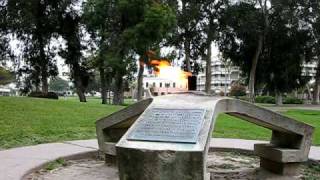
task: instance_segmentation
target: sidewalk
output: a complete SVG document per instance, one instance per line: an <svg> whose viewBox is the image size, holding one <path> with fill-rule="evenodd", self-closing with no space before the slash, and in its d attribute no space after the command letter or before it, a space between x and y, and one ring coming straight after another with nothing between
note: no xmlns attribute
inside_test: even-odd
<svg viewBox="0 0 320 180"><path fill-rule="evenodd" d="M60 143L44 144L34 146L24 147L0 151L0 180L19 180L25 175L40 167L49 162L56 160L56 159L96 152L98 148L97 141L95 140L82 140L78 141L69 141ZM211 148L226 149L237 149L247 151L253 151L253 147L255 143L265 143L265 141L242 140L238 139L231 139L213 138L210 145ZM310 160L320 161L320 147L312 147L309 156Z"/></svg>

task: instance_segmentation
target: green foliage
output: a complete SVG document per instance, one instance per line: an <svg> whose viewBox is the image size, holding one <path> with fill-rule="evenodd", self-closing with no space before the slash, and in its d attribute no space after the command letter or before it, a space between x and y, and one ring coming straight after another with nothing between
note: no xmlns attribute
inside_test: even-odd
<svg viewBox="0 0 320 180"><path fill-rule="evenodd" d="M53 51L55 47L48 48L52 39L57 37L56 30L58 26L58 8L62 1L40 0L25 1L15 0L8 0L6 6L7 14L7 27L12 34L16 36L19 41L23 42L23 46L21 46L22 57L25 62L23 67L20 70L21 77L23 73L29 77L24 79L30 82L25 82L25 84L32 84L38 88L40 87L40 81L42 84L43 91L47 91L48 79L51 76L56 76L58 71L55 63L53 59L57 54Z"/></svg>
<svg viewBox="0 0 320 180"><path fill-rule="evenodd" d="M285 97L283 103L284 104L303 104L303 100L293 97Z"/></svg>
<svg viewBox="0 0 320 180"><path fill-rule="evenodd" d="M275 98L271 96L257 96L255 100L256 103L260 103L271 104L275 104Z"/></svg>
<svg viewBox="0 0 320 180"><path fill-rule="evenodd" d="M0 85L5 85L10 83L14 81L14 74L7 70L1 67L0 68Z"/></svg>
<svg viewBox="0 0 320 180"><path fill-rule="evenodd" d="M129 0L123 0L119 3L121 13L125 16L127 28L123 31L123 39L127 46L132 47L138 54L143 55L149 49L156 45L175 27L176 21L175 15L172 9L167 5L155 2L148 0L144 3L139 2L141 1Z"/></svg>
<svg viewBox="0 0 320 180"><path fill-rule="evenodd" d="M60 92L67 91L69 89L69 85L68 81L65 80L59 77L58 77L56 78L55 78L51 80L49 85L49 89L56 92Z"/></svg>
<svg viewBox="0 0 320 180"><path fill-rule="evenodd" d="M194 0L184 0L180 1L173 1L171 7L175 10L177 21L177 25L174 32L166 40L167 45L176 47L178 51L178 59L182 58L183 53L184 59L182 66L183 70L189 71L196 74L200 71L200 64L195 60L202 57L203 53L203 49L201 46L203 39L203 34L200 29L200 22L203 15L201 9L202 1Z"/></svg>
<svg viewBox="0 0 320 180"><path fill-rule="evenodd" d="M282 92L291 92L292 90L305 85L307 80L301 77L301 65L305 56L310 33L307 32L306 28L301 28L299 16L301 15L300 11L295 11L299 4L297 1L285 1L275 2L266 0L272 5L264 11L261 7L257 6L255 2L251 1L243 1L231 4L227 9L225 15L219 19L221 26L221 31L219 43L219 47L222 52L224 58L229 59L236 65L240 66L244 76L248 79L250 72L252 60L256 52L259 36L263 33L264 35L263 49L259 57L256 76L255 78L258 85L267 85L266 88L271 92L279 91Z"/></svg>
<svg viewBox="0 0 320 180"><path fill-rule="evenodd" d="M63 166L67 166L67 162L63 159L58 159L54 161L47 164L45 168L47 171L50 171L58 168Z"/></svg>
<svg viewBox="0 0 320 180"><path fill-rule="evenodd" d="M271 96L257 96L256 99L256 103L272 104L275 104L275 98ZM300 99L292 97L284 97L283 104L303 104L303 101Z"/></svg>

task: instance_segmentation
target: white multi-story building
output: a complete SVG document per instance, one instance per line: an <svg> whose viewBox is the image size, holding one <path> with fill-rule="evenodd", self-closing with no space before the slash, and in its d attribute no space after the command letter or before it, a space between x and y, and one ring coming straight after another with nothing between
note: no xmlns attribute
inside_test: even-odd
<svg viewBox="0 0 320 180"><path fill-rule="evenodd" d="M149 76L145 76L143 82L144 80L143 87L145 89L150 89L152 92L154 96L158 96L170 94L175 93L184 92L188 91L188 85L187 80L178 80L166 78L158 77L154 75L147 75Z"/></svg>
<svg viewBox="0 0 320 180"><path fill-rule="evenodd" d="M215 93L221 93L219 92L227 93L229 92L231 87L232 83L239 80L240 78L240 71L239 67L235 66L233 66L229 63L225 63L217 57L214 57L211 63L211 90ZM202 91L206 90L205 89L205 82L206 78L205 71L198 75L197 82L197 90ZM204 62L203 67L207 66Z"/></svg>
<svg viewBox="0 0 320 180"><path fill-rule="evenodd" d="M303 66L302 72L302 76L306 76L311 77L311 81L309 82L313 83L315 79L314 79L316 75L317 71L316 70L317 66L317 62L311 62L309 63L304 63Z"/></svg>
<svg viewBox="0 0 320 180"><path fill-rule="evenodd" d="M241 72L239 67L235 66L229 66L227 62L227 64L220 60L216 57L217 58L214 58L211 64L211 72L212 76L211 83L211 90L216 93L225 92L225 91L228 93L231 87L232 83L239 80ZM311 77L310 83L314 83L316 74L317 63L315 62L311 62L309 63L305 63L301 66L303 66L302 71L302 76L307 76ZM205 89L205 71L200 74L199 75L197 81L197 90L202 91L206 90ZM203 67L207 66L204 62Z"/></svg>

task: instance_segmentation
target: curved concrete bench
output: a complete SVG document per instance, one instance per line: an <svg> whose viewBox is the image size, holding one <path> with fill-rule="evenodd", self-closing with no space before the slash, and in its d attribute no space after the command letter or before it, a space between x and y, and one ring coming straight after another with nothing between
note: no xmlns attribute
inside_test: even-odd
<svg viewBox="0 0 320 180"><path fill-rule="evenodd" d="M206 171L206 159L208 151L215 120L218 115L224 112L230 115L235 116L255 124L272 130L272 137L269 144L256 144L254 148L255 153L260 157L261 167L271 172L283 175L294 175L298 164L307 160L310 149L312 136L314 129L313 127L269 110L238 100L227 98L220 98L208 96L197 93L188 93L157 97L141 101L120 111L98 121L96 125L99 145L100 150L105 153L107 158L111 158L116 156L119 168L120 179L158 180L159 179L186 179L199 180L208 179L208 174ZM185 142L186 143L159 140L160 141L154 141L132 138L132 134L136 133L141 126L155 113L155 109L165 112L165 110L184 110L179 113L198 110L203 110L204 114L201 127L195 143Z"/></svg>

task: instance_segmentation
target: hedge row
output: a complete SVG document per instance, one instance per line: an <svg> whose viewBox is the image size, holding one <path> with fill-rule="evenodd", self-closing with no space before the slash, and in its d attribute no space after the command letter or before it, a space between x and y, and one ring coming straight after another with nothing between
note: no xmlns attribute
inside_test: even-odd
<svg viewBox="0 0 320 180"><path fill-rule="evenodd" d="M275 97L269 96L258 96L255 98L255 102L258 103L271 104L275 104ZM303 100L297 98L291 97L284 97L283 100L283 104L303 104ZM239 99L247 101L249 100L248 97L242 96L243 97L239 97Z"/></svg>
<svg viewBox="0 0 320 180"><path fill-rule="evenodd" d="M32 92L27 96L29 97L40 98L55 99L59 99L59 97L56 93L52 92L49 92L45 94L46 93L38 92Z"/></svg>

